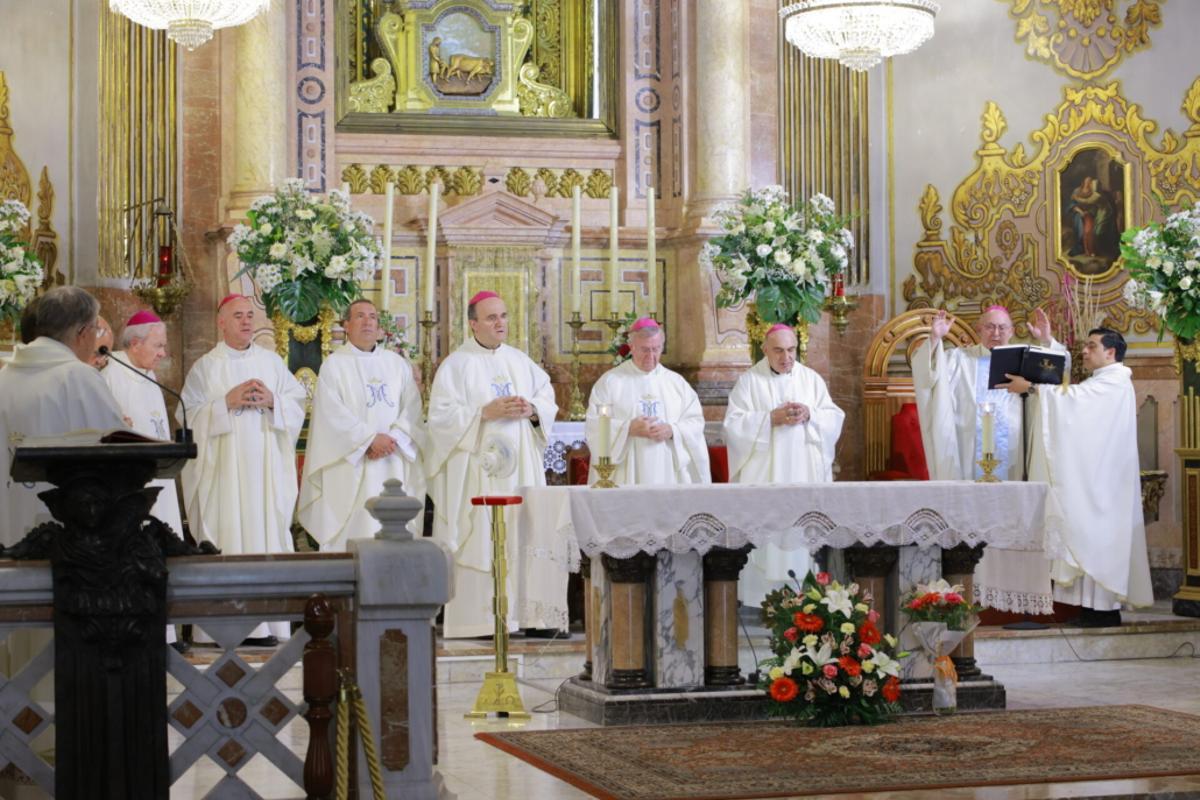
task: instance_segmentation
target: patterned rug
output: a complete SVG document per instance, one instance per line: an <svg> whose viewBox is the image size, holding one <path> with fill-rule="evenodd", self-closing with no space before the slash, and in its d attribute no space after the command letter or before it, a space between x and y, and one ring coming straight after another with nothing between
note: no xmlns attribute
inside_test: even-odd
<svg viewBox="0 0 1200 800"><path fill-rule="evenodd" d="M1195 743L1200 717L1143 706L1100 707L973 713L941 718L911 718L895 724L866 728L809 729L781 722L695 724L502 733L477 733L476 737L526 761L603 800L720 800L816 794L1115 779L1200 774L1200 750Z"/></svg>

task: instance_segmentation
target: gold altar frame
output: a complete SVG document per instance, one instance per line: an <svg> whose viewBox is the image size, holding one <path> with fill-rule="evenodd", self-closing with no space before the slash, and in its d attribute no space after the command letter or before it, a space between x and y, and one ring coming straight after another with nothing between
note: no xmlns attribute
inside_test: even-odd
<svg viewBox="0 0 1200 800"><path fill-rule="evenodd" d="M589 12L594 7L596 14L564 14L561 21L570 48L583 59L570 62L565 56L561 67L565 83L577 92L584 86L590 91L594 67L599 70L598 88L591 100L596 110L595 116L558 119L528 116L502 116L477 113L375 112L352 110L350 82L357 80L362 83L378 80L384 92L388 81L395 87L395 77L386 59L374 59L385 69L377 70L371 65L375 78L365 75L366 67L351 70L350 53L356 53L361 62L365 52L364 42L356 29L354 9L367 0L341 0L349 13L337 13L335 22L336 82L335 105L336 131L352 133L403 133L407 134L582 138L615 138L618 134L618 109L621 75L616 66L619 60L620 3L616 0L571 0L572 4L586 1ZM598 22L595 35L590 35L588 17L594 17ZM535 31L535 47L541 41Z"/></svg>
<svg viewBox="0 0 1200 800"><path fill-rule="evenodd" d="M1079 278L1101 282L1113 277L1122 267L1123 261L1119 253L1119 238L1132 221L1134 208L1130 189L1133 184L1133 167L1122 155L1119 150L1103 140L1091 140L1083 142L1066 152L1055 171L1053 183L1053 200L1056 213L1052 213L1054 250L1057 264ZM1069 254L1064 252L1063 239L1065 230L1064 221L1064 174L1073 167L1080 156L1092 151L1102 151L1120 166L1122 185L1122 226L1117 232L1117 253L1110 265L1102 271L1094 274L1081 272Z"/></svg>

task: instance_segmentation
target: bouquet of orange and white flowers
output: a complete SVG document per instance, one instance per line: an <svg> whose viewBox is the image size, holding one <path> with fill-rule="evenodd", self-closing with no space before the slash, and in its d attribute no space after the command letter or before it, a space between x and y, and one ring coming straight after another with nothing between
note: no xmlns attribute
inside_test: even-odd
<svg viewBox="0 0 1200 800"><path fill-rule="evenodd" d="M901 601L902 608L908 615L913 633L930 662L934 677L933 710L938 713L950 713L956 709L958 675L949 653L978 625L977 616L982 607L972 603L963 595L964 587L950 584L942 578L927 585L919 585Z"/></svg>
<svg viewBox="0 0 1200 800"><path fill-rule="evenodd" d="M884 722L899 712L900 682L900 659L908 654L898 652L896 638L878 629L879 614L870 607L872 597L855 583L843 586L825 573L809 573L797 587L787 586L769 594L763 604L763 618L771 633L771 646L774 656L763 665L768 668L760 684L770 695L772 716L789 716L806 723L823 726Z"/></svg>

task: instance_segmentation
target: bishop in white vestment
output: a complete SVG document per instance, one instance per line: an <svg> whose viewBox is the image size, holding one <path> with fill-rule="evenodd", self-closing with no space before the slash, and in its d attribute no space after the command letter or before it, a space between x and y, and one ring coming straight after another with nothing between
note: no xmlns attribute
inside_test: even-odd
<svg viewBox="0 0 1200 800"><path fill-rule="evenodd" d="M120 360L122 364L109 364L101 373L131 428L144 436L167 441L172 439L163 391L146 378L157 380L154 369L166 356L166 325L153 312L139 311L128 320L121 334L123 350L111 354L110 360ZM150 513L171 527L178 535L182 536L182 522L175 481L171 479L155 479L148 485L161 489Z"/></svg>
<svg viewBox="0 0 1200 800"><path fill-rule="evenodd" d="M1014 330L1010 315L1003 306L991 306L978 320L975 327L981 343L967 348L945 349L942 340L949 331L953 320L942 309L935 316L929 338L918 347L911 361L923 446L931 480L973 480L983 474L977 463L982 457L982 418L988 407L992 410L994 425L994 456L1000 463L995 472L1004 480L1023 480L1025 461L1021 398L1000 388L988 389L992 348L1008 345ZM1052 614L1051 598L1040 593L1043 581L1031 580L1031 576L1044 575L1045 561L1039 553L1001 553L987 548L976 570L976 587L1007 587L1004 591L976 598L985 606L1014 612ZM1050 321L1040 308L1029 322L1030 333L1041 345L1064 353L1066 349L1052 338Z"/></svg>
<svg viewBox="0 0 1200 800"><path fill-rule="evenodd" d="M665 332L653 319L643 318L631 325L629 335L630 359L601 376L591 390L586 417L586 435L593 458L591 482L596 481L595 459L608 455L616 469L612 478L619 486L710 483L711 477L704 427L705 423L698 396L684 378L659 363L665 343Z"/></svg>
<svg viewBox="0 0 1200 800"><path fill-rule="evenodd" d="M792 327L778 323L769 330L763 344L765 357L740 376L729 396L724 425L731 482L754 484L820 483L831 482L835 450L845 416L830 397L825 382L819 374L796 361L797 340ZM739 598L748 605L760 606L767 593L789 582L789 569L802 581L812 562L806 549L783 550L771 543L764 548L754 549L739 579Z"/></svg>
<svg viewBox="0 0 1200 800"><path fill-rule="evenodd" d="M348 342L323 361L316 385L297 518L307 531L328 551L345 551L348 539L373 537L380 524L366 511L365 502L382 493L384 480L400 479L407 494L424 502L426 490L422 456L426 448L421 399L409 361L378 343L380 329L377 309L370 300L358 300L350 305L344 325ZM409 525L414 535L420 536L423 517L420 513Z"/></svg>
<svg viewBox="0 0 1200 800"><path fill-rule="evenodd" d="M1084 626L1119 625L1121 605L1150 606L1153 602L1142 508L1136 422L1136 400L1130 369L1121 362L1127 345L1119 333L1100 327L1091 331L1083 350L1083 365L1093 371L1089 379L1069 387L1033 386L1036 412L1031 415L1031 479L1049 482L1055 526L1061 534L1061 557L1051 563L1055 601L1083 607ZM1007 388L1015 394L1031 390L1028 381L1014 376Z"/></svg>
<svg viewBox="0 0 1200 800"><path fill-rule="evenodd" d="M508 321L504 301L493 292L479 292L467 305L471 336L441 363L432 385L428 418L429 449L425 463L434 507L434 537L445 544L455 556L455 595L445 608L443 633L448 639L481 636L493 633L490 518L488 507L470 505L472 496L511 495L520 487L545 485L543 455L558 408L548 375L524 353L506 344ZM509 628L565 628L566 565L542 564L517 558L522 534L514 525L516 513L508 518Z"/></svg>
<svg viewBox="0 0 1200 800"><path fill-rule="evenodd" d="M295 446L304 420L306 392L277 354L252 343L255 311L251 301L240 295L229 295L218 306L218 328L224 340L193 364L186 378L182 394L193 430L199 456L185 465L181 475L185 505L193 538L212 542L226 555L280 553L294 550L290 529L297 496ZM250 639L288 635L288 623L271 623L258 626Z"/></svg>

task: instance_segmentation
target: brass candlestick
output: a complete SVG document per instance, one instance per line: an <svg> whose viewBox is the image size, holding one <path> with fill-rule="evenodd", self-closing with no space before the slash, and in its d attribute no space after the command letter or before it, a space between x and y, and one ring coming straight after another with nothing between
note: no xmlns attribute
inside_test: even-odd
<svg viewBox="0 0 1200 800"><path fill-rule="evenodd" d="M573 311L571 319L567 323L572 329L572 359L570 375L570 389L568 405L568 421L581 421L585 419L586 411L579 384L580 362L579 333L584 323L580 311Z"/></svg>
<svg viewBox="0 0 1200 800"><path fill-rule="evenodd" d="M824 308L830 313L832 324L840 335L844 335L848 327L848 314L857 307L857 302L844 294L827 298Z"/></svg>
<svg viewBox="0 0 1200 800"><path fill-rule="evenodd" d="M994 474L995 469L999 466L1000 462L994 458L993 452L985 452L980 460L976 462L984 471L983 476L977 478L975 482L980 483L997 483L1002 482L1002 479Z"/></svg>
<svg viewBox="0 0 1200 800"><path fill-rule="evenodd" d="M421 371L423 408L428 411L431 387L434 370L434 352L436 345L434 338L434 328L436 324L431 310L426 310L419 324L424 329L423 340L424 338L420 365Z"/></svg>
<svg viewBox="0 0 1200 800"><path fill-rule="evenodd" d="M625 322L625 320L615 311L611 311L608 319L603 322L608 326L612 332L614 339Z"/></svg>
<svg viewBox="0 0 1200 800"><path fill-rule="evenodd" d="M600 478L591 488L619 488L611 479L617 465L611 463L610 457L604 456L597 459L597 463L593 465Z"/></svg>

